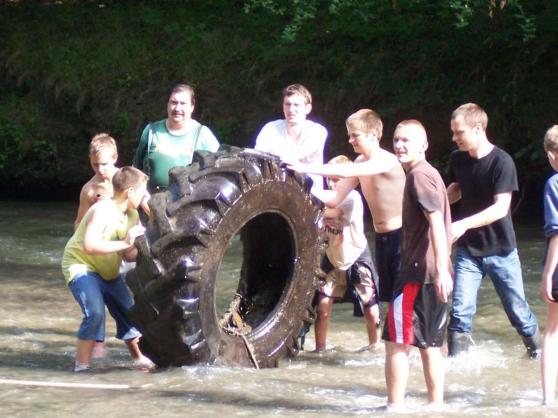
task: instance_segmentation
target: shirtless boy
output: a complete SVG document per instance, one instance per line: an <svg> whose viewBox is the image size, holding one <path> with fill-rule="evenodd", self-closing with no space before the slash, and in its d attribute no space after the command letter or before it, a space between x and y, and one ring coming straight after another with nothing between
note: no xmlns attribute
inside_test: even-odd
<svg viewBox="0 0 558 418"><path fill-rule="evenodd" d="M80 202L77 215L74 225L75 230L88 209L97 201L101 198L111 198L113 193L111 179L118 169L114 166L118 157L116 144L114 139L106 133L99 133L92 138L89 147L89 156L91 167L95 173L93 177L82 187L80 195Z"/></svg>
<svg viewBox="0 0 558 418"><path fill-rule="evenodd" d="M393 291L393 284L398 279L401 250L402 201L405 182L405 174L401 165L395 155L381 148L380 143L383 130L383 124L378 114L371 109L362 109L347 117L346 124L350 143L359 155L353 164L324 165L320 164L298 164L291 167L297 171L316 174L328 177L337 177L343 179L337 183L335 191L323 191L316 195L323 200L327 207L337 207L353 189L360 185L371 214L376 238L376 246L375 257L380 281L379 290L379 300L390 303Z"/></svg>
<svg viewBox="0 0 558 418"><path fill-rule="evenodd" d="M97 203L99 201L112 198L113 192L112 187L105 183L98 183L93 190L93 195L94 203Z"/></svg>

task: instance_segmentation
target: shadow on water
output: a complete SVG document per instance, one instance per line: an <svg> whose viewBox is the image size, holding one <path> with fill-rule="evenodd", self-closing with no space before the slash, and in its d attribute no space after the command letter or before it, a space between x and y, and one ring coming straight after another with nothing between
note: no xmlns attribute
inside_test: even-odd
<svg viewBox="0 0 558 418"><path fill-rule="evenodd" d="M59 328L43 328L15 327L17 326L12 327L0 326L0 338L10 338L10 336L33 335L37 334L39 335L43 334L47 335L64 336L75 336L75 332Z"/></svg>
<svg viewBox="0 0 558 418"><path fill-rule="evenodd" d="M154 395L163 398L187 398L189 402L193 402L201 404L211 404L221 406L240 406L245 409L266 410L270 410L300 413L307 412L322 413L324 412L338 414L354 413L363 414L374 412L377 408L368 408L344 406L337 403L333 404L326 401L322 405L310 404L304 400L299 401L288 399L275 397L265 400L257 400L248 396L231 396L231 394L217 391L205 391L201 392L183 391L166 391L156 391L150 392ZM374 395L375 390L368 390L367 394L375 396L386 396L379 391L378 395Z"/></svg>
<svg viewBox="0 0 558 418"><path fill-rule="evenodd" d="M34 341L42 347L40 351L33 350L9 349L4 348L0 350L0 363L2 367L27 369L31 368L38 372L51 371L67 371L73 362L74 355L73 351L73 347L66 344L57 344L45 343L42 341ZM65 353L60 351L63 348L70 350Z"/></svg>
<svg viewBox="0 0 558 418"><path fill-rule="evenodd" d="M204 366L209 374L231 374L226 380L224 387L214 385L210 388L202 387L197 390L190 388L178 389L154 387L149 389L150 395L158 398L184 401L198 405L203 409L210 407L224 408L223 411L233 407L240 407L247 412L258 411L260 416L262 411L281 411L298 415L302 413L333 414L369 414L374 412L377 408L356 403L351 400L356 397L384 399L386 395L383 385L370 385L341 382L323 381L319 383L302 381L293 373L295 377L291 378L282 377L278 378L260 376L263 374L268 376L274 371L235 370ZM241 388L246 383L244 393L237 393L230 388L233 380ZM175 378L177 373L176 369L157 373L163 376L167 373ZM339 396L347 398L342 403L334 399ZM292 395L296 392L311 397L311 399L300 396ZM421 395L417 392L410 391L410 396ZM257 388L268 388L261 391Z"/></svg>
<svg viewBox="0 0 558 418"><path fill-rule="evenodd" d="M36 262L32 263L28 262L23 262L22 260L14 261L7 260L0 265L0 279L5 280L18 280L18 282L39 282L43 285L48 285L57 282L53 281L44 282L44 277L60 277L58 284L64 284L63 276L60 265L60 258L62 254L60 251L56 259L47 264L43 262Z"/></svg>

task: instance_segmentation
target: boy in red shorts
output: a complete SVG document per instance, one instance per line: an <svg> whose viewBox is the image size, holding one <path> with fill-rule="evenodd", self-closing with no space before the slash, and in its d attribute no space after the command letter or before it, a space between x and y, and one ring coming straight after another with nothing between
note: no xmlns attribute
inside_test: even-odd
<svg viewBox="0 0 558 418"><path fill-rule="evenodd" d="M441 348L444 340L447 316L447 302L452 289L452 274L450 258L451 242L451 215L445 186L438 172L425 159L425 152L428 146L426 132L422 124L415 120L406 120L397 125L393 140L395 153L406 172L406 183L404 191L402 215L403 221L403 239L400 277L395 289L383 333L383 338L386 342L386 356L385 371L388 399L387 410L397 410L403 406L406 385L409 372L409 354L411 346L419 347L430 405L439 405L443 403L445 369Z"/></svg>

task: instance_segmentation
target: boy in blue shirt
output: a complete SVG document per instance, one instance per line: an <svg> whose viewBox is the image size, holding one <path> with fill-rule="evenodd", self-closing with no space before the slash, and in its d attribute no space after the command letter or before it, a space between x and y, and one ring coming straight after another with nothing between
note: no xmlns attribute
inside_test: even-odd
<svg viewBox="0 0 558 418"><path fill-rule="evenodd" d="M554 403L555 397L556 380L558 368L558 359L555 354L558 348L558 273L556 268L558 264L558 172L558 135L558 125L554 125L546 133L544 139L544 146L549 163L555 171L554 175L548 179L545 185L543 201L544 205L544 230L546 238L546 246L544 260L544 266L541 280L540 293L541 297L547 304L547 327L542 350L541 375L543 394L543 404L548 405Z"/></svg>

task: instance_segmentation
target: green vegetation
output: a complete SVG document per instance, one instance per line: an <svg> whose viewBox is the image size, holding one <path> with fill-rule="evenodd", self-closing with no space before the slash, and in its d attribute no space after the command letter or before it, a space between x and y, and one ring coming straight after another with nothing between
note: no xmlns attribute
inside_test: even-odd
<svg viewBox="0 0 558 418"><path fill-rule="evenodd" d="M11 1L0 5L0 182L5 193L61 189L81 184L90 174L86 155L89 138L98 131L108 131L118 139L121 164L129 163L141 129L147 121L164 117L166 99L171 86L179 81L194 84L199 97L195 117L212 127L223 143L250 147L257 129L266 121L280 116L279 97L281 87L294 81L308 85L314 96L313 117L326 125L331 133L326 154L350 153L343 125L347 115L361 107L373 107L385 119L385 142L389 141L395 124L403 118L417 118L424 122L431 136L430 157L442 167L451 148L449 114L460 104L471 100L484 106L490 116L489 136L515 156L524 190L538 190L547 171L540 145L546 127L558 121L557 82L558 2L541 0L261 0L153 1Z"/></svg>

